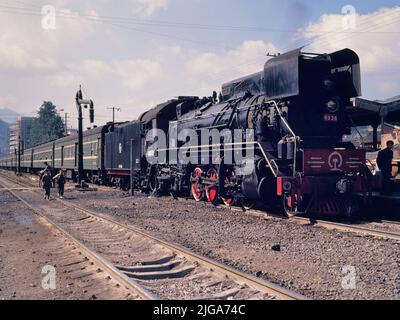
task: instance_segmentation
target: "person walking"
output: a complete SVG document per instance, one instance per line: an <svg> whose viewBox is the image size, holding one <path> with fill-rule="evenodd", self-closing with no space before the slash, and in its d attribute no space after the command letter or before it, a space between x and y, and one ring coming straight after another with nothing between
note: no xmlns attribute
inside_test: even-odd
<svg viewBox="0 0 400 320"><path fill-rule="evenodd" d="M53 168L47 163L49 162L44 162L44 164L45 168L39 172L40 179L39 180L39 187L42 187L42 183L43 177L48 173L46 172L50 172L50 174L51 178L53 175Z"/></svg>
<svg viewBox="0 0 400 320"><path fill-rule="evenodd" d="M52 179L57 182L58 188L58 195L60 199L63 199L64 197L65 186L66 180L65 175L63 170L60 170L59 173Z"/></svg>
<svg viewBox="0 0 400 320"><path fill-rule="evenodd" d="M388 141L387 144L387 148L381 150L378 154L377 162L378 166L382 173L382 194L386 194L386 195L391 193L391 189L392 169L393 154L394 142L392 141Z"/></svg>
<svg viewBox="0 0 400 320"><path fill-rule="evenodd" d="M50 171L47 171L43 176L42 180L42 184L44 191L45 189L44 199L50 200L50 196L52 185L52 180Z"/></svg>

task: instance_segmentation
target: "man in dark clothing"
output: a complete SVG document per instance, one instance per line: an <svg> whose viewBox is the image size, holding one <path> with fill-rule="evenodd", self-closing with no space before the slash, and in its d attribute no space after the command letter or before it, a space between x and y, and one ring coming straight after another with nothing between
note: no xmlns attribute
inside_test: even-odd
<svg viewBox="0 0 400 320"><path fill-rule="evenodd" d="M383 150L381 150L378 154L377 162L378 166L382 173L382 194L389 194L391 191L392 168L393 152L394 142L392 141L388 141L387 144L387 148Z"/></svg>
<svg viewBox="0 0 400 320"><path fill-rule="evenodd" d="M54 177L53 180L55 180L57 182L58 186L58 194L60 199L63 199L64 195L65 186L66 180L63 170L60 170L59 174Z"/></svg>
<svg viewBox="0 0 400 320"><path fill-rule="evenodd" d="M44 199L50 200L50 194L52 186L52 181L51 174L48 170L44 175L42 179L42 184L43 188L45 191Z"/></svg>
<svg viewBox="0 0 400 320"><path fill-rule="evenodd" d="M44 164L45 168L41 171L39 172L40 178L39 188L40 186L41 188L41 185L43 178L46 174L48 172L50 173L50 177L53 177L54 175L53 168L47 163L49 162L44 162Z"/></svg>
<svg viewBox="0 0 400 320"><path fill-rule="evenodd" d="M51 175L53 175L53 168L47 163L49 162L44 162L44 164L45 168L40 172L43 176L46 172L50 172Z"/></svg>

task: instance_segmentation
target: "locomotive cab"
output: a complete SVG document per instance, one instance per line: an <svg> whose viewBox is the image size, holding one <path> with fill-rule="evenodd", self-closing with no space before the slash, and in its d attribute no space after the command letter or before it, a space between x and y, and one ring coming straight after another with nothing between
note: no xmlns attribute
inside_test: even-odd
<svg viewBox="0 0 400 320"><path fill-rule="evenodd" d="M317 54L301 53L301 48L270 60L265 64L264 73L265 94L267 100L275 100L288 106L287 118L293 131L302 138L305 147L329 147L334 148L343 135L347 133L351 126L346 110L351 103L351 99L361 95L359 58L353 51L346 49L330 54Z"/></svg>
<svg viewBox="0 0 400 320"><path fill-rule="evenodd" d="M349 48L330 54L319 54L301 53L301 48L267 61L264 70L266 100L275 100L284 112L289 131L282 126L279 127L282 139L278 143L278 158L288 161L294 158L294 164L288 166L294 171L291 177L283 175L277 178L277 194L283 197L286 212L294 214L302 212L327 213L343 213L353 216L356 206L354 202L354 194L368 192L368 174L365 164L365 150L356 150L351 143L343 144L342 136L349 133L352 125L346 109L352 105L351 100L361 94L359 57ZM293 148L293 139L287 138L296 135L297 145Z"/></svg>

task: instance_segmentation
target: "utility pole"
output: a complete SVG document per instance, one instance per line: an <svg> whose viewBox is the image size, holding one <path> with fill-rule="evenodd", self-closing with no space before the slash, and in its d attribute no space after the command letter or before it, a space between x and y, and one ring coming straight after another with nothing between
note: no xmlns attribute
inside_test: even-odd
<svg viewBox="0 0 400 320"><path fill-rule="evenodd" d="M65 112L65 119L64 123L65 129L65 136L69 135L68 134L68 129L67 124L68 118L68 114L69 113Z"/></svg>
<svg viewBox="0 0 400 320"><path fill-rule="evenodd" d="M21 137L22 136L18 135L18 145L17 158L18 156L17 161L17 175L19 176L21 173Z"/></svg>
<svg viewBox="0 0 400 320"><path fill-rule="evenodd" d="M69 113L65 112L64 117L64 135L67 136L68 134L68 128L67 124L68 118L68 114ZM63 112L66 110L62 109L58 111Z"/></svg>
<svg viewBox="0 0 400 320"><path fill-rule="evenodd" d="M115 107L109 107L111 108L107 108L107 110L112 110L113 112L113 120L112 122L114 126L115 123L115 111L116 111L120 112L121 110L121 108Z"/></svg>
<svg viewBox="0 0 400 320"><path fill-rule="evenodd" d="M18 148L14 147L14 151L15 159L12 159L16 161L13 163L12 161L12 167L15 168L15 174L19 173L18 172Z"/></svg>
<svg viewBox="0 0 400 320"><path fill-rule="evenodd" d="M134 165L135 161L134 156L134 141L132 138L130 141L130 184L131 196L134 196Z"/></svg>
<svg viewBox="0 0 400 320"><path fill-rule="evenodd" d="M92 100L88 99L83 99L83 96L81 86L79 90L76 94L76 104L78 112L78 184L81 185L81 183L85 181L84 173L83 150L83 118L82 105L86 109L90 106L91 123L95 122L94 121L94 104Z"/></svg>

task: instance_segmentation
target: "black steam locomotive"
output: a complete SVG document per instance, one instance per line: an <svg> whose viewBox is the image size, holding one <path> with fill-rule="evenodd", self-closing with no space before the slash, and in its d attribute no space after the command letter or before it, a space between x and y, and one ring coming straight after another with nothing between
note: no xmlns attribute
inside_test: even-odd
<svg viewBox="0 0 400 320"><path fill-rule="evenodd" d="M116 125L109 125L96 130L94 139L87 138L88 142L98 141L94 152L85 151L85 157L90 160L91 169L85 162L85 170L88 178L105 184L117 183L124 187L133 187L147 193L181 196L193 196L196 201L223 202L227 205L239 204L247 208L259 203L266 205L282 205L287 214L313 213L354 215L356 209L355 194L367 194L371 186L370 172L366 166L366 151L356 149L351 143L343 143L342 136L350 132L352 124L347 111L352 105L351 99L361 95L359 58L356 53L348 49L329 54L316 54L304 53L298 49L270 59L265 65L263 71L225 84L218 103L215 98L180 97L157 106L142 115L137 121ZM59 158L54 152L45 159L52 161L54 167L76 171L76 165L66 168L62 153ZM0 165L4 167L16 166L12 156L0 160ZM28 161L23 163L27 170L33 170L32 163ZM34 156L39 147L25 152ZM61 151L65 146L59 145Z"/></svg>

